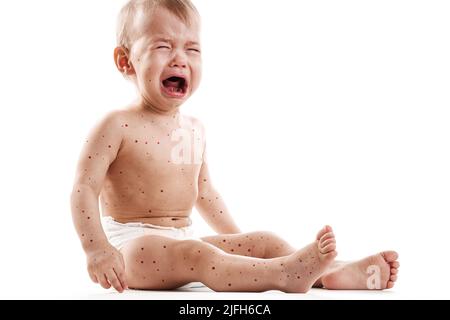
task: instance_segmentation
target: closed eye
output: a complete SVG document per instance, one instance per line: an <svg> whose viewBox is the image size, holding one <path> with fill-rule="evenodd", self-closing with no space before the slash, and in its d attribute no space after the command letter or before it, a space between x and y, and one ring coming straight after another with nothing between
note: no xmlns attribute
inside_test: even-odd
<svg viewBox="0 0 450 320"><path fill-rule="evenodd" d="M170 49L170 47L166 46L158 46L157 49Z"/></svg>
<svg viewBox="0 0 450 320"><path fill-rule="evenodd" d="M189 48L188 51L193 51L199 53L200 53L200 50L198 49L193 48Z"/></svg>

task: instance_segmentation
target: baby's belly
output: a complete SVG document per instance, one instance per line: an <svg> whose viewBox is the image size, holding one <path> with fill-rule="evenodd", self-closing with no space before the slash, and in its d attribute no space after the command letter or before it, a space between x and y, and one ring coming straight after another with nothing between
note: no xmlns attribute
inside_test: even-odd
<svg viewBox="0 0 450 320"><path fill-rule="evenodd" d="M100 197L100 201L103 215L110 216L118 222L123 223L138 222L168 227L174 227L179 228L189 226L191 222L190 216L198 195L197 184L177 180L163 187L156 187L150 183L145 189L143 185L119 184L115 184L110 181L106 183Z"/></svg>

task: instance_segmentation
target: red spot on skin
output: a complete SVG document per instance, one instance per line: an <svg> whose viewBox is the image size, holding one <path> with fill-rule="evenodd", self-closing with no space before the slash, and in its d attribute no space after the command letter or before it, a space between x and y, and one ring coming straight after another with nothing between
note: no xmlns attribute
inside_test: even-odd
<svg viewBox="0 0 450 320"><path fill-rule="evenodd" d="M158 272L161 270L157 269L155 270Z"/></svg>
<svg viewBox="0 0 450 320"><path fill-rule="evenodd" d="M82 213L85 213L85 210L82 210Z"/></svg>
<svg viewBox="0 0 450 320"><path fill-rule="evenodd" d="M119 174L123 174L122 170L121 172L120 170Z"/></svg>
<svg viewBox="0 0 450 320"><path fill-rule="evenodd" d="M241 244L238 244L239 247L241 247Z"/></svg>
<svg viewBox="0 0 450 320"><path fill-rule="evenodd" d="M233 284L229 283L228 286L231 287L231 285Z"/></svg>
<svg viewBox="0 0 450 320"><path fill-rule="evenodd" d="M234 252L234 249L231 249L231 252Z"/></svg>
<svg viewBox="0 0 450 320"><path fill-rule="evenodd" d="M220 211L220 213L223 213L223 211Z"/></svg>
<svg viewBox="0 0 450 320"><path fill-rule="evenodd" d="M144 249L145 248L141 248L142 252Z"/></svg>
<svg viewBox="0 0 450 320"><path fill-rule="evenodd" d="M141 261L141 264L145 263L143 262L145 261Z"/></svg>
<svg viewBox="0 0 450 320"><path fill-rule="evenodd" d="M206 179L202 180L205 182L208 180Z"/></svg>
<svg viewBox="0 0 450 320"><path fill-rule="evenodd" d="M92 159L92 157L90 156L87 158Z"/></svg>
<svg viewBox="0 0 450 320"><path fill-rule="evenodd" d="M145 194L144 190L143 192L142 190L142 194Z"/></svg>
<svg viewBox="0 0 450 320"><path fill-rule="evenodd" d="M90 218L88 215L87 219L89 220Z"/></svg>
<svg viewBox="0 0 450 320"><path fill-rule="evenodd" d="M201 197L202 200L204 200L204 197Z"/></svg>
<svg viewBox="0 0 450 320"><path fill-rule="evenodd" d="M153 264L156 264L156 261L153 261Z"/></svg>
<svg viewBox="0 0 450 320"><path fill-rule="evenodd" d="M77 190L78 193L80 193L80 190Z"/></svg>
<svg viewBox="0 0 450 320"><path fill-rule="evenodd" d="M226 241L227 240L223 240L224 244Z"/></svg>
<svg viewBox="0 0 450 320"><path fill-rule="evenodd" d="M108 148L112 148L112 146L110 145L108 145Z"/></svg>
<svg viewBox="0 0 450 320"><path fill-rule="evenodd" d="M163 191L165 190L161 189L161 193L165 192Z"/></svg>
<svg viewBox="0 0 450 320"><path fill-rule="evenodd" d="M191 271L194 271L194 268L191 268Z"/></svg>
<svg viewBox="0 0 450 320"><path fill-rule="evenodd" d="M251 252L251 249L248 249L248 252Z"/></svg>
<svg viewBox="0 0 450 320"><path fill-rule="evenodd" d="M125 124L125 127L128 127L128 124Z"/></svg>
<svg viewBox="0 0 450 320"><path fill-rule="evenodd" d="M254 279L255 282L257 282L257 279Z"/></svg>
<svg viewBox="0 0 450 320"><path fill-rule="evenodd" d="M135 143L138 143L138 140L135 140Z"/></svg>
<svg viewBox="0 0 450 320"><path fill-rule="evenodd" d="M152 213L152 210L149 210L149 213Z"/></svg>
<svg viewBox="0 0 450 320"><path fill-rule="evenodd" d="M160 143L158 140L157 144L159 145Z"/></svg>
<svg viewBox="0 0 450 320"><path fill-rule="evenodd" d="M91 238L90 242L92 243L93 241Z"/></svg>
<svg viewBox="0 0 450 320"><path fill-rule="evenodd" d="M82 234L82 237L86 236L84 235L86 234Z"/></svg>
<svg viewBox="0 0 450 320"><path fill-rule="evenodd" d="M145 144L147 145L148 143L146 140Z"/></svg>
<svg viewBox="0 0 450 320"><path fill-rule="evenodd" d="M212 270L215 270L215 267L212 267Z"/></svg>
<svg viewBox="0 0 450 320"><path fill-rule="evenodd" d="M163 248L166 249L166 246L164 244Z"/></svg>

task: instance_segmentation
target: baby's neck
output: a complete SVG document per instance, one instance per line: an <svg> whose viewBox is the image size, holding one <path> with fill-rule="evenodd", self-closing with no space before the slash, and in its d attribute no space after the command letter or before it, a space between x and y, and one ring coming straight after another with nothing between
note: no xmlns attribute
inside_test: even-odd
<svg viewBox="0 0 450 320"><path fill-rule="evenodd" d="M180 114L180 108L178 107L168 110L164 110L154 106L151 104L143 100L137 101L136 108L140 112L141 111L144 115L148 115L151 116L155 118L159 118L163 119L168 118L178 118Z"/></svg>

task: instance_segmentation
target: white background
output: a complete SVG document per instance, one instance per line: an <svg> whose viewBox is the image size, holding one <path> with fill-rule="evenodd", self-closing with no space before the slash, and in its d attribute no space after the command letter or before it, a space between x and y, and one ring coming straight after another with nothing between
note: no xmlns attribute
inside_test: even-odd
<svg viewBox="0 0 450 320"><path fill-rule="evenodd" d="M448 298L448 235L450 180L450 40L450 5L448 1L364 1L230 0L224 1L194 0L203 18L204 78L198 93L183 107L183 112L198 117L206 125L211 174L214 182L243 231L272 230L299 247L311 241L317 230L325 224L333 225L336 233L340 260L356 259L386 249L395 249L400 253L402 268L394 293L399 297L424 298ZM92 125L111 109L122 107L134 98L134 89L115 69L112 57L115 41L115 18L124 1L98 0L59 1L55 0L27 1L0 1L0 47L2 67L0 73L0 127L2 140L0 185L1 199L0 241L1 253L0 273L2 277L0 298L77 298L94 288L85 270L85 259L72 225L69 201L78 155L84 139ZM198 236L213 233L197 214L193 213Z"/></svg>

